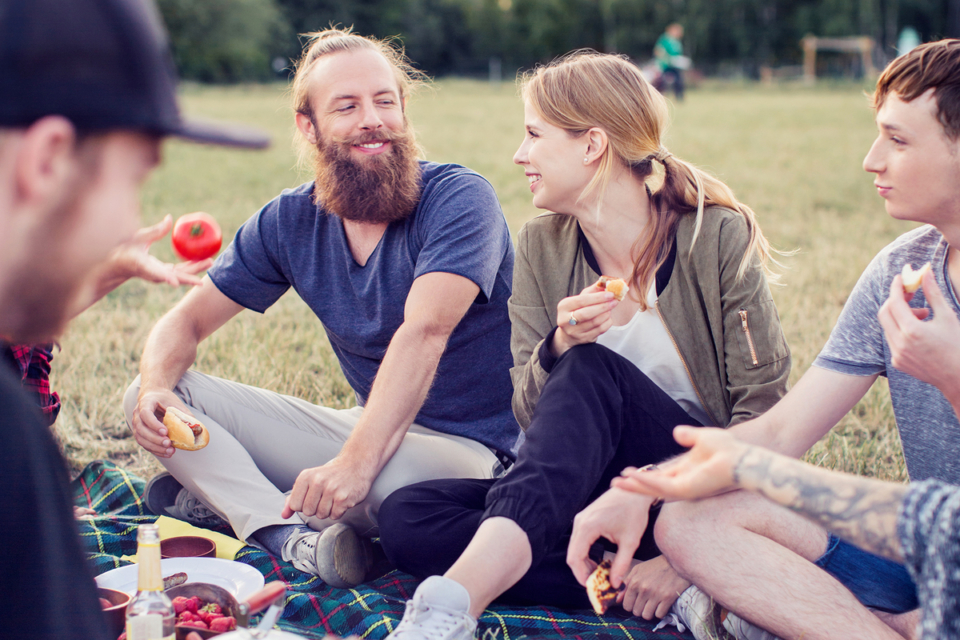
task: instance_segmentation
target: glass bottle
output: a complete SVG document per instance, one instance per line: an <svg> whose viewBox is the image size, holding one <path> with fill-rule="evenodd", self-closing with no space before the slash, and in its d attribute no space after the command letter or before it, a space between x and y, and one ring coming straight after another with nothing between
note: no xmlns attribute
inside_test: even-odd
<svg viewBox="0 0 960 640"><path fill-rule="evenodd" d="M175 617L172 602L163 590L159 533L157 524L143 524L138 527L138 592L126 608L126 632L128 640L173 640L175 633Z"/></svg>

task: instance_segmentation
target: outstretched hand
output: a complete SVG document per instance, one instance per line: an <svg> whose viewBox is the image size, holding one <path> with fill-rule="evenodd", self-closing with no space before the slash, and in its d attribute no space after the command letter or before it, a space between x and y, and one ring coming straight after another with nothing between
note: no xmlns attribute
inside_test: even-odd
<svg viewBox="0 0 960 640"><path fill-rule="evenodd" d="M734 471L737 463L749 447L723 429L715 428L679 426L674 429L674 437L677 442L691 450L673 460L670 465L659 469L642 471L632 468L625 469L620 478L615 478L612 483L617 488L650 496L682 500L688 500L704 498L738 487Z"/></svg>
<svg viewBox="0 0 960 640"><path fill-rule="evenodd" d="M106 260L93 276L91 281L92 291L73 311L73 316L78 314L131 278L139 278L152 283L166 283L172 286L191 285L200 285L202 280L199 274L213 265L213 259L173 264L163 262L149 253L150 246L168 234L173 225L172 217L168 215L157 224L140 229L131 239L114 249Z"/></svg>
<svg viewBox="0 0 960 640"><path fill-rule="evenodd" d="M131 240L114 250L109 259L114 276L124 276L124 280L135 277L156 283L165 282L171 286L190 285L200 285L201 279L198 274L208 269L213 263L212 259L190 262L182 262L175 264L165 263L148 253L152 244L161 239L169 233L173 224L172 216L168 215L155 225L140 229Z"/></svg>

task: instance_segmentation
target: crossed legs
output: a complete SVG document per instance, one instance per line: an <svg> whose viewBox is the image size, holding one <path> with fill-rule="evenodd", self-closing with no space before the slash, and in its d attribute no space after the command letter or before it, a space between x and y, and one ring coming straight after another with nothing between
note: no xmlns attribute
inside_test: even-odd
<svg viewBox="0 0 960 640"><path fill-rule="evenodd" d="M656 539L661 550L680 575L697 585L727 609L786 640L842 639L861 638L897 640L912 637L919 619L915 611L902 614L875 613L868 609L838 580L815 564L827 550L828 536L824 530L799 515L791 513L758 496L740 491L707 500L665 505L655 528Z"/></svg>

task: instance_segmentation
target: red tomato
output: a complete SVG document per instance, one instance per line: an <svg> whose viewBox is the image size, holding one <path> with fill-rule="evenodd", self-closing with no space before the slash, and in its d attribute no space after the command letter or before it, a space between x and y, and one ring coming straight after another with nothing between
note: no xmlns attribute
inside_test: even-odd
<svg viewBox="0 0 960 640"><path fill-rule="evenodd" d="M222 243L222 233L220 227L212 216L203 212L196 212L179 217L173 229L172 242L175 252L184 259L190 261L202 260L213 256L220 250Z"/></svg>

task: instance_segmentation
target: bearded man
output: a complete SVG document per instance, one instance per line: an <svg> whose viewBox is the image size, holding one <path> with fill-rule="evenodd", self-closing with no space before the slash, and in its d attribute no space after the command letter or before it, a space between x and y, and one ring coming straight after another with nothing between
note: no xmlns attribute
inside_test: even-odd
<svg viewBox="0 0 960 640"><path fill-rule="evenodd" d="M312 34L293 81L297 131L316 167L316 179L279 195L245 223L203 281L157 323L145 344L140 375L125 395L125 415L139 443L168 469L148 484L146 502L153 511L201 523L224 517L240 539L262 547L336 587L362 583L374 557L367 537L376 534L378 505L396 488L433 478L492 478L510 464L519 428L512 414L508 312L514 255L509 232L494 191L485 179L464 167L418 161L415 137L405 114L406 98L419 78L400 51L383 42L335 29ZM200 342L245 308L262 313L292 286L320 319L359 406L340 411L189 370ZM210 444L200 451L174 451L161 420L166 406L189 411L210 430Z"/></svg>

